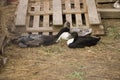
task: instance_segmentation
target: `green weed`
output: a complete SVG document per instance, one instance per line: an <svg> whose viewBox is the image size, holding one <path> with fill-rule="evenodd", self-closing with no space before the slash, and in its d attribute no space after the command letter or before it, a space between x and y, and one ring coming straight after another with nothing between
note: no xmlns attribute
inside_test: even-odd
<svg viewBox="0 0 120 80"><path fill-rule="evenodd" d="M68 75L67 77L75 79L84 80L83 77L84 73L83 72L79 72L75 71L74 72Z"/></svg>

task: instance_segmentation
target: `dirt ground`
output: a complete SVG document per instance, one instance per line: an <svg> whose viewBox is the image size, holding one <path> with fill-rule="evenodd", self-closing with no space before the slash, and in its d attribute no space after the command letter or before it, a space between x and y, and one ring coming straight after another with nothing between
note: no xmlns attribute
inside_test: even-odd
<svg viewBox="0 0 120 80"><path fill-rule="evenodd" d="M5 55L8 59L7 63L1 71L0 74L0 80L120 80L120 19L114 19L104 20L106 19L102 20L102 21L105 27L106 32L106 36L103 36L99 43L96 46L83 48L81 49L71 49L66 46L66 42L64 41L54 45L45 47L41 46L42 47L32 48L20 48L16 45L11 44L7 47L5 51ZM11 10L10 13L11 13L15 12Z"/></svg>

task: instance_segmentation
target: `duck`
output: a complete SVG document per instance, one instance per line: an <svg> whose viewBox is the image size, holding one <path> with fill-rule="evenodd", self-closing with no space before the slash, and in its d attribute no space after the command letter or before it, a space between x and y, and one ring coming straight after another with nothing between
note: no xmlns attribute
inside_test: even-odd
<svg viewBox="0 0 120 80"><path fill-rule="evenodd" d="M114 4L113 5L114 8L119 9L120 9L120 0L116 0Z"/></svg>
<svg viewBox="0 0 120 80"><path fill-rule="evenodd" d="M68 27L64 27L55 35L43 35L35 34L31 34L27 36L21 36L16 39L15 39L11 42L14 42L19 45L19 47L25 48L28 47L37 47L43 45L44 46L48 46L56 43L60 41L57 39L62 39L60 38L64 39L62 38L67 39L65 38L70 36L71 35L68 36L62 35L70 32L70 28Z"/></svg>
<svg viewBox="0 0 120 80"><path fill-rule="evenodd" d="M69 30L69 32L65 32L60 35L60 37L55 41L58 42L62 40L67 40L73 37L71 36L70 32ZM70 29L70 23L71 22L67 21L65 22L63 27L66 27Z"/></svg>
<svg viewBox="0 0 120 80"><path fill-rule="evenodd" d="M78 36L78 33L76 32L72 32L71 34L73 38L69 39L67 42L67 46L70 48L79 48L90 47L95 45L99 42L101 38L100 37L86 36Z"/></svg>
<svg viewBox="0 0 120 80"><path fill-rule="evenodd" d="M70 32L77 32L78 34L78 36L88 36L92 34L92 28L87 28L89 27L84 28L80 28L76 27L77 28L72 28Z"/></svg>

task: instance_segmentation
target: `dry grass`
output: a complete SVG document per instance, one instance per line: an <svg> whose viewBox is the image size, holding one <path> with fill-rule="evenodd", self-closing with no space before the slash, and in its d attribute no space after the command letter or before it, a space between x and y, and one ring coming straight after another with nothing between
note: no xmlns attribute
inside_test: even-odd
<svg viewBox="0 0 120 80"><path fill-rule="evenodd" d="M33 48L19 48L18 46L11 44L6 48L5 55L9 59L5 67L1 70L0 79L1 80L119 80L120 78L120 37L119 33L120 31L120 20L118 19L114 19L109 20L102 20L104 25L106 29L107 35L102 37L101 41L96 46L83 48L81 49L72 49L68 48L65 41L59 43L51 46L44 46ZM13 14L14 10L10 9L9 8L6 12L5 10L4 18Z"/></svg>

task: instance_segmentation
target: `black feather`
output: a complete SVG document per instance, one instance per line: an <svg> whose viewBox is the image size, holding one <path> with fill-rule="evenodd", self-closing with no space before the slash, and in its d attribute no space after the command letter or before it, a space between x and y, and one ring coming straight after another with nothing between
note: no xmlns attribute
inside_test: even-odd
<svg viewBox="0 0 120 80"><path fill-rule="evenodd" d="M73 43L69 44L68 47L73 48L83 48L87 46L89 47L92 46L96 45L101 38L99 36L98 38L89 36L78 36L77 32L74 32L70 34L74 37L74 39Z"/></svg>

